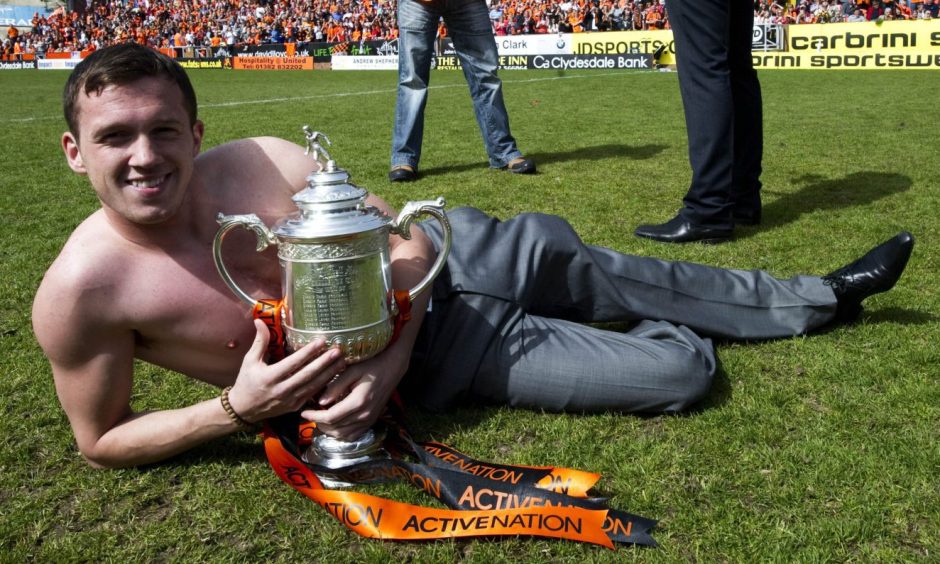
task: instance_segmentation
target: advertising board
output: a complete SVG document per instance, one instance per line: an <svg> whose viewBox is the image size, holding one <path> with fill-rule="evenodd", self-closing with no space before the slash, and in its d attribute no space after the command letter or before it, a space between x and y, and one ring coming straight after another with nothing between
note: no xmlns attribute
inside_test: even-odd
<svg viewBox="0 0 940 564"><path fill-rule="evenodd" d="M528 55L508 55L499 57L499 69L558 70L586 70L590 69L611 70L623 70L628 69L649 70L653 68L651 55L643 54L599 55L538 54ZM455 55L443 55L436 58L437 62L437 68L443 70L456 70L461 68L459 58Z"/></svg>
<svg viewBox="0 0 940 564"><path fill-rule="evenodd" d="M398 66L398 56L364 56L342 55L332 57L331 62L331 66L332 70L397 70Z"/></svg>
<svg viewBox="0 0 940 564"><path fill-rule="evenodd" d="M791 25L787 28L785 52L765 53L753 52L754 67L758 68L793 69L940 69L940 20L918 20L914 21L898 21Z"/></svg>
<svg viewBox="0 0 940 564"><path fill-rule="evenodd" d="M573 54L572 45L572 34L549 34L545 35L496 36L497 47L499 54L504 56L517 55L548 54Z"/></svg>
<svg viewBox="0 0 940 564"><path fill-rule="evenodd" d="M20 61L10 61L2 60L0 63L0 70L11 70L34 69L36 68L36 63L34 60Z"/></svg>
<svg viewBox="0 0 940 564"><path fill-rule="evenodd" d="M36 67L40 70L69 70L73 69L81 62L81 58L60 59L62 58L51 59L45 58L36 60Z"/></svg>
<svg viewBox="0 0 940 564"><path fill-rule="evenodd" d="M183 67L187 69L206 69L210 68L214 69L231 68L231 64L227 58L217 57L215 58L205 58L193 59L179 58L175 60Z"/></svg>
<svg viewBox="0 0 940 564"><path fill-rule="evenodd" d="M671 30L646 30L639 31L600 32L573 34L573 45L572 54L583 55L653 54L662 47L663 51L658 61L660 65L676 65L675 54L675 47Z"/></svg>
<svg viewBox="0 0 940 564"><path fill-rule="evenodd" d="M236 70L313 70L314 57L304 56L296 56L292 57L284 56L237 56L232 59L232 68Z"/></svg>

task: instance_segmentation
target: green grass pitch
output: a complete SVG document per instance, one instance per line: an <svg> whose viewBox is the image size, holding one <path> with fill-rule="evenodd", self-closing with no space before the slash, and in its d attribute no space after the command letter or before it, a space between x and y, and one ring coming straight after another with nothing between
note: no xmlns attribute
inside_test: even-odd
<svg viewBox="0 0 940 564"><path fill-rule="evenodd" d="M604 474L600 487L616 507L660 520L657 549L602 548L561 541L524 539L396 543L361 539L275 477L255 436L235 435L158 466L118 471L93 471L82 462L55 394L49 369L31 333L30 306L36 286L72 229L98 205L87 181L68 170L60 149L62 72L12 71L0 73L0 235L0 290L4 295L0 335L0 561L468 561L599 562L618 561L928 561L940 555L940 329L937 125L937 74L929 71L768 71L761 73L765 107L764 226L739 229L736 241L720 246L666 246L631 236L638 223L666 220L678 209L690 177L676 73L503 71L513 133L523 151L538 161L539 175L524 178L488 169L462 74L438 70L432 75L420 182L399 186L386 182L396 79L394 72L269 72L193 71L208 147L242 136L275 135L301 142L301 125L308 124L330 136L333 156L357 183L399 206L405 201L445 196L450 207L472 205L503 218L527 210L565 215L588 242L632 253L789 275L828 272L905 228L918 238L908 270L895 290L871 299L860 322L808 337L761 343L719 344L721 367L712 392L699 408L684 416L564 415L470 406L442 415L412 413L417 437L440 440L477 458L518 464L571 466ZM134 390L135 409L161 409L211 397L218 391L162 370L141 365ZM433 501L408 486L393 484L362 489L412 503Z"/></svg>

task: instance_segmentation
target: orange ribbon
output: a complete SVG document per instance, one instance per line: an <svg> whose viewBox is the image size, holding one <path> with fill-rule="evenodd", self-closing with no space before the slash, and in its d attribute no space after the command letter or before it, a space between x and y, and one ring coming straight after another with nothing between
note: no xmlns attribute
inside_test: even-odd
<svg viewBox="0 0 940 564"><path fill-rule="evenodd" d="M341 523L364 537L400 540L426 540L453 537L467 537L501 535L528 535L571 539L598 544L610 548L614 546L603 529L608 511L571 507L532 507L492 510L463 510L427 508L351 491L325 489L311 469L284 449L279 439L267 425L264 434L264 445L269 462L277 475L286 483L322 507ZM412 480L433 491L436 484L422 481L421 475L413 475Z"/></svg>
<svg viewBox="0 0 940 564"><path fill-rule="evenodd" d="M387 450L394 452L409 452L420 461L414 464L399 458L376 460L332 470L309 465L301 460L300 453L308 445L315 431L315 424L300 421L298 414L289 414L265 422L263 434L266 454L275 473L286 483L322 507L341 523L364 537L399 540L425 540L454 537L507 536L526 535L574 540L613 548L613 542L657 546L649 533L656 521L607 508L603 500L587 498L588 492L600 478L598 474L565 468L545 466L515 466L481 462L438 442L415 443L395 418L386 417L386 423L392 431L386 444ZM325 489L313 469L351 482L364 483L397 479L407 481L448 505L450 509L427 508L351 491ZM284 335L280 320L284 306L281 300L260 300L253 311L255 317L264 321L271 331L269 358L275 362L285 356ZM410 300L407 292L395 292L393 296L399 307L392 339L397 339L402 327L410 318ZM398 405L397 399L388 407L393 411Z"/></svg>

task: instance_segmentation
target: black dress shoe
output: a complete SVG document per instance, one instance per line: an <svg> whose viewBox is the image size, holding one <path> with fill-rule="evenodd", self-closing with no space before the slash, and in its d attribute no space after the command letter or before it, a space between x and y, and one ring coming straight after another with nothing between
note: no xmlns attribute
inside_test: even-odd
<svg viewBox="0 0 940 564"><path fill-rule="evenodd" d="M716 244L729 240L732 235L732 230L703 227L694 225L680 216L677 216L671 220L661 225L641 225L635 231L635 235L663 242L677 243L692 242L700 242L708 244Z"/></svg>
<svg viewBox="0 0 940 564"><path fill-rule="evenodd" d="M893 238L874 248L857 260L823 277L823 283L832 287L838 301L836 317L841 321L850 321L856 318L862 310L861 302L872 295L884 292L892 288L900 277L910 257L914 243L914 237L908 232L902 232Z"/></svg>
<svg viewBox="0 0 940 564"><path fill-rule="evenodd" d="M413 167L406 165L395 165L388 174L389 181L394 182L408 182L417 180L417 172Z"/></svg>

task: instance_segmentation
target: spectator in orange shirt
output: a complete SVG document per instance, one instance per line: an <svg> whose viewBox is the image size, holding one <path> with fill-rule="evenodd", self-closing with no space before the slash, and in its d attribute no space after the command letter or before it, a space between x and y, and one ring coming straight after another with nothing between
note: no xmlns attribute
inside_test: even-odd
<svg viewBox="0 0 940 564"><path fill-rule="evenodd" d="M568 23L571 27L571 31L575 33L579 33L583 31L582 22L583 24L583 19L581 15L579 7L575 5L572 8L568 16Z"/></svg>

